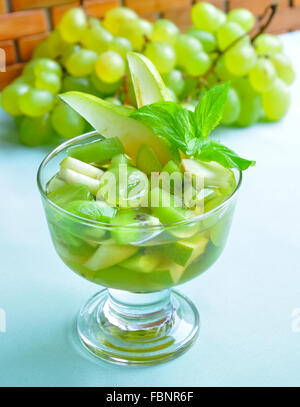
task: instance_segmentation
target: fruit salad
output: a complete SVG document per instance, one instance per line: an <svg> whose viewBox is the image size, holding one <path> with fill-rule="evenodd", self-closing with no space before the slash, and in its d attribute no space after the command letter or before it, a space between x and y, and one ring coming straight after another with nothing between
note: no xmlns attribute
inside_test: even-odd
<svg viewBox="0 0 300 407"><path fill-rule="evenodd" d="M46 186L45 207L51 234L58 254L72 270L89 280L107 287L135 292L153 292L186 282L203 272L217 259L225 244L235 203L234 197L241 179L241 172L255 163L240 157L233 151L208 136L221 119L229 88L228 83L208 90L193 113L170 99L167 89L155 67L148 59L139 54L130 53L128 60L139 108L135 109L118 106L93 96L79 92L70 92L61 96L62 100L74 109L96 128L99 133L85 135L71 141L59 148L59 162Z"/></svg>

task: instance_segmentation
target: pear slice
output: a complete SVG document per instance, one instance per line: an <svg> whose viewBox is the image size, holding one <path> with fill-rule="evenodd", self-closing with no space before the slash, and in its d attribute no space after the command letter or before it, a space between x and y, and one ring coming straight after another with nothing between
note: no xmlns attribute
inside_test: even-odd
<svg viewBox="0 0 300 407"><path fill-rule="evenodd" d="M151 61L143 55L136 53L131 52L127 54L128 62L138 107L162 101L171 101L173 100L157 69Z"/></svg>
<svg viewBox="0 0 300 407"><path fill-rule="evenodd" d="M80 92L67 92L60 96L63 100L82 116L103 136L107 138L118 137L124 146L126 153L134 159L141 144L146 144L152 147L160 161L162 165L166 164L172 157L172 155L166 144L148 127L130 117L132 109L124 106L118 106L94 96Z"/></svg>

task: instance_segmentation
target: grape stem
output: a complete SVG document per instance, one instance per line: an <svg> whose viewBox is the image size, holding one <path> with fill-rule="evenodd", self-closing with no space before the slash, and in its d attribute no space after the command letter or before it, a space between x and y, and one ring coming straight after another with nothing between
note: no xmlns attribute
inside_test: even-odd
<svg viewBox="0 0 300 407"><path fill-rule="evenodd" d="M278 2L274 2L266 7L262 15L258 16L257 21L257 22L261 22L265 17L271 9L271 12L268 18L265 23L264 23L253 37L251 37L251 34L256 30L256 26L255 26L250 30L239 37L230 44L222 51L220 51L218 55L214 61L213 62L210 68L206 73L201 79L205 81L206 83L207 78L210 73L213 73L218 61L224 54L241 40L249 35L251 39L252 44L254 40L267 29L275 15L277 11L278 6Z"/></svg>

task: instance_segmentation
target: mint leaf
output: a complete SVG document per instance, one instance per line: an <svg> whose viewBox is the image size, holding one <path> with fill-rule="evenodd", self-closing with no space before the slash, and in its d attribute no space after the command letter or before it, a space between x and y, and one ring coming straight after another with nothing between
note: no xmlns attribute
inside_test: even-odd
<svg viewBox="0 0 300 407"><path fill-rule="evenodd" d="M195 112L195 120L202 137L207 137L210 133L219 123L222 117L223 108L225 103L227 99L229 87L229 81L227 83L220 85L214 87L207 91L201 100L196 107Z"/></svg>
<svg viewBox="0 0 300 407"><path fill-rule="evenodd" d="M141 122L151 128L158 136L163 138L185 152L187 151L187 146L190 141L196 137L197 128L193 113L174 102L170 101L160 102L144 106L139 109L134 111L131 115L131 117Z"/></svg>
<svg viewBox="0 0 300 407"><path fill-rule="evenodd" d="M241 157L236 153L232 150L225 146L211 139L205 138L201 146L201 151L197 154L197 158L203 161L209 161L207 162L213 161L217 162L223 166L227 168L235 168L241 170L245 170L249 167L255 165L255 161L245 159Z"/></svg>

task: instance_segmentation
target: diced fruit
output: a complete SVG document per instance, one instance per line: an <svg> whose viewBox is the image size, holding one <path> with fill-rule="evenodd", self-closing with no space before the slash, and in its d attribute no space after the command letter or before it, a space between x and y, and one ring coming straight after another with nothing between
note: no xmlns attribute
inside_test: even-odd
<svg viewBox="0 0 300 407"><path fill-rule="evenodd" d="M161 101L168 100L172 100L172 99L160 75L153 63L142 55L135 53L129 53L127 58L128 58L129 67L135 91L138 107Z"/></svg>
<svg viewBox="0 0 300 407"><path fill-rule="evenodd" d="M138 248L133 246L119 245L101 245L89 259L84 265L89 269L95 271L107 268L117 264L132 256L133 254L137 252Z"/></svg>
<svg viewBox="0 0 300 407"><path fill-rule="evenodd" d="M113 138L106 139L72 147L68 151L69 156L88 163L95 162L101 162L110 159L116 155L124 153L124 148L120 140L116 137L111 137Z"/></svg>
<svg viewBox="0 0 300 407"><path fill-rule="evenodd" d="M158 172L160 171L162 167L160 162L157 157L154 151L150 146L143 144L142 144L137 152L136 163L137 168L138 168L147 175L149 175L153 172Z"/></svg>
<svg viewBox="0 0 300 407"><path fill-rule="evenodd" d="M185 172L195 176L199 181L199 185L203 185L207 187L213 187L215 186L223 188L228 188L232 183L234 184L235 180L234 176L231 170L225 168L219 164L214 162L201 162L197 160L191 159L182 159L182 165Z"/></svg>
<svg viewBox="0 0 300 407"><path fill-rule="evenodd" d="M77 159L70 157L66 157L60 164L61 168L68 168L86 176L89 177L96 179L100 179L104 172L102 170Z"/></svg>
<svg viewBox="0 0 300 407"><path fill-rule="evenodd" d="M92 201L76 200L78 201L73 201L64 206L64 209L78 216L97 221L107 223L112 219L116 212L116 210L104 202L98 201Z"/></svg>
<svg viewBox="0 0 300 407"><path fill-rule="evenodd" d="M78 92L68 92L60 97L79 113L101 134L105 137L109 138L118 136L124 146L126 153L134 159L141 144L146 144L152 147L162 164L164 164L171 159L171 152L166 144L156 136L150 128L135 120L129 117L133 110L123 106L119 106L112 104L94 96Z"/></svg>
<svg viewBox="0 0 300 407"><path fill-rule="evenodd" d="M160 249L162 253L172 260L177 264L184 266L187 264L194 250L194 248L184 242L176 242L174 243L167 244L165 245L161 245Z"/></svg>
<svg viewBox="0 0 300 407"><path fill-rule="evenodd" d="M152 213L164 224L173 223L183 221L187 219L186 212L183 208L175 206L174 197L170 196L170 194L164 190L160 188L153 188L151 191L151 201Z"/></svg>
<svg viewBox="0 0 300 407"><path fill-rule="evenodd" d="M75 200L90 200L91 198L91 194L87 186L79 184L75 185L66 184L56 189L51 192L48 193L48 197L55 203L60 206L64 206L66 204Z"/></svg>
<svg viewBox="0 0 300 407"><path fill-rule="evenodd" d="M136 243L134 244L142 243L153 238L162 231L156 226L160 225L159 219L155 217L142 212L130 210L125 210L127 211L120 212L112 219L111 223L113 226L111 233L113 237L117 243L121 244ZM150 228L155 225L155 228Z"/></svg>
<svg viewBox="0 0 300 407"><path fill-rule="evenodd" d="M139 253L120 263L120 266L130 270L137 271L135 272L147 273L151 272L154 270L161 260L161 256L159 254L155 253L150 250L151 251L146 251L143 253Z"/></svg>
<svg viewBox="0 0 300 407"><path fill-rule="evenodd" d="M90 177L84 175L70 169L66 168L61 168L59 172L59 177L65 181L70 184L78 184L87 186L91 193L96 194L98 190L100 185L100 181Z"/></svg>
<svg viewBox="0 0 300 407"><path fill-rule="evenodd" d="M49 182L47 185L47 192L48 194L58 189L66 184L65 181L61 180L58 176L54 176Z"/></svg>
<svg viewBox="0 0 300 407"><path fill-rule="evenodd" d="M111 159L110 168L119 167L119 165L130 165L131 163L131 161L129 157L124 154L119 154L115 156Z"/></svg>
<svg viewBox="0 0 300 407"><path fill-rule="evenodd" d="M186 268L177 264L173 263L170 259L167 258L166 257L156 269L158 273L168 273L170 276L171 280L173 284L177 284L178 283Z"/></svg>

